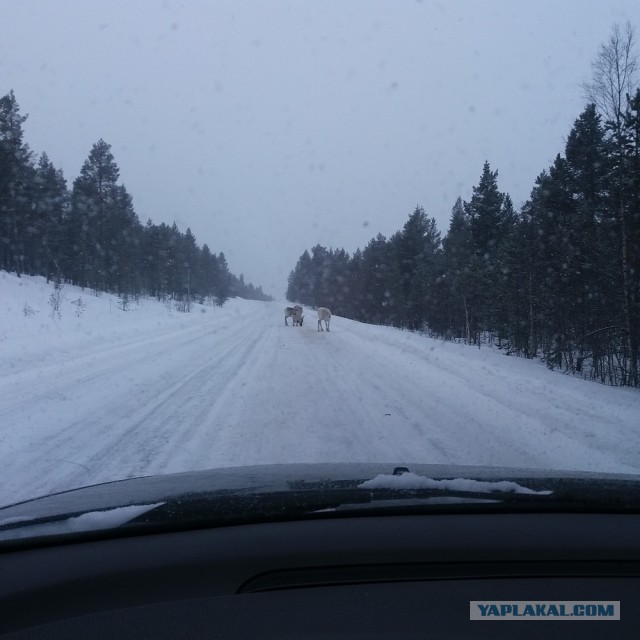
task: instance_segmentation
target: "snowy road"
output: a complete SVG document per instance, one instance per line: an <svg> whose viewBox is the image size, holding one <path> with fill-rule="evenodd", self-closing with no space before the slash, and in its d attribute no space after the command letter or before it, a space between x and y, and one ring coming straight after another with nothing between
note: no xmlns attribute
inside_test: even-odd
<svg viewBox="0 0 640 640"><path fill-rule="evenodd" d="M303 327L284 327L280 304L232 301L222 311L184 315L180 322L143 323L135 330L110 331L104 339L63 342L56 352L37 358L15 357L10 371L0 374L0 504L72 487L133 476L207 468L277 462L379 461L515 466L602 471L640 472L640 393L611 388L550 372L540 365L490 351L435 341L391 329L362 325L339 318L333 320L331 333L318 333L311 310Z"/></svg>

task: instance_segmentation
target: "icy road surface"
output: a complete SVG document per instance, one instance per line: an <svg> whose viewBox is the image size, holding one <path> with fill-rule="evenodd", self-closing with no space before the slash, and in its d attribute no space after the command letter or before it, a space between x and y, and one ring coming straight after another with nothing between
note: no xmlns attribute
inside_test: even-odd
<svg viewBox="0 0 640 640"><path fill-rule="evenodd" d="M227 466L292 462L379 462L489 465L640 473L640 392L609 387L551 372L539 363L506 356L496 350L447 343L388 328L368 326L334 316L330 333L318 333L315 312L306 309L304 327L284 327L283 304L231 300L221 309L196 305L188 315L148 299L123 312L116 298L65 287L60 315L52 317L49 298L53 288L40 278L0 276L0 505L87 484L138 476ZM80 315L72 302L81 296L84 306Z"/></svg>

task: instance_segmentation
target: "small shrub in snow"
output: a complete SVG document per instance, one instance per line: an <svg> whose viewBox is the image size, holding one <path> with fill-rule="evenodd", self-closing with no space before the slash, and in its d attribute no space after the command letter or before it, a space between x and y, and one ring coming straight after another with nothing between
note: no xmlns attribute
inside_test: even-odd
<svg viewBox="0 0 640 640"><path fill-rule="evenodd" d="M28 317L35 314L37 312L27 303L25 303L23 309L23 313L25 317Z"/></svg>
<svg viewBox="0 0 640 640"><path fill-rule="evenodd" d="M175 309L180 312L185 313L189 313L191 310L191 302L188 297L183 300L175 301Z"/></svg>
<svg viewBox="0 0 640 640"><path fill-rule="evenodd" d="M75 308L75 312L76 316L80 318L83 314L86 307L86 304L83 302L81 297L80 296L77 300L71 301L71 303Z"/></svg>
<svg viewBox="0 0 640 640"><path fill-rule="evenodd" d="M50 314L53 319L61 319L61 315L60 308L63 298L64 300L63 291L63 286L59 282L55 282L54 289L49 298L49 304L51 308L51 314Z"/></svg>

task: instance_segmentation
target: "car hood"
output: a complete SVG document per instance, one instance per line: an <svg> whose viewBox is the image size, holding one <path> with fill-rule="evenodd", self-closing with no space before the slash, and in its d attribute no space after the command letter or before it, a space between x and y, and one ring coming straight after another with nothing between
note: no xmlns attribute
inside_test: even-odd
<svg viewBox="0 0 640 640"><path fill-rule="evenodd" d="M365 509L372 513L393 511L429 513L446 509L516 510L615 511L640 511L640 476L518 468L380 463L363 464L341 463L337 464L282 464L226 468L135 478L89 486L45 496L0 508L0 542L57 536L76 536L99 531L156 531L336 515L344 515Z"/></svg>

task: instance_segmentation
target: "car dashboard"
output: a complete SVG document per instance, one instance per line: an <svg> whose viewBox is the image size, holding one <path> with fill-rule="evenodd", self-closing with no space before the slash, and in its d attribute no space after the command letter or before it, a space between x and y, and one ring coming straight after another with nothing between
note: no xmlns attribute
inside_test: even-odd
<svg viewBox="0 0 640 640"><path fill-rule="evenodd" d="M582 638L594 636L637 637L640 621L640 514L631 513L443 513L412 515L334 515L298 520L216 527L148 534L93 536L74 542L31 544L25 548L0 547L0 637L9 639L92 638L426 638L493 638L502 636ZM512 621L499 617L471 620L470 605L475 602L619 602L620 619L521 618Z"/></svg>

